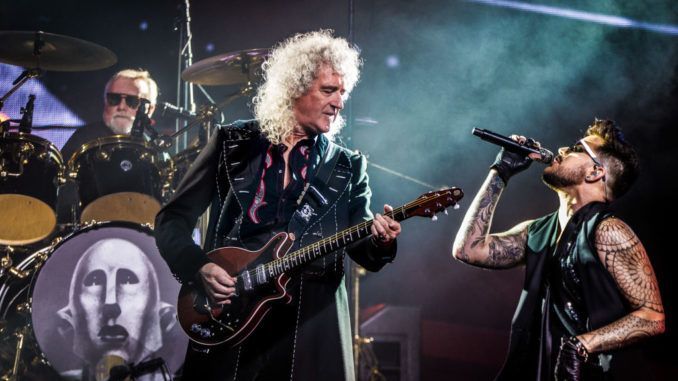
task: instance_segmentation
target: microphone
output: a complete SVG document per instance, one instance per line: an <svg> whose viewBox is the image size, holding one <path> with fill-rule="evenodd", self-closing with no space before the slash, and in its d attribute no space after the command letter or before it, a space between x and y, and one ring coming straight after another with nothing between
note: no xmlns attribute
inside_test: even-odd
<svg viewBox="0 0 678 381"><path fill-rule="evenodd" d="M149 129L151 122L151 120L147 113L149 104L151 102L143 98L140 98L140 103L138 107L135 115L135 119L132 125L130 135L135 138L142 138L145 130Z"/></svg>
<svg viewBox="0 0 678 381"><path fill-rule="evenodd" d="M182 118L189 119L196 117L196 113L178 106L172 104L167 102L163 102L156 106L159 111L161 116L173 116L178 118Z"/></svg>
<svg viewBox="0 0 678 381"><path fill-rule="evenodd" d="M154 372L164 366L165 362L163 358L160 357L138 363L137 365L118 365L111 368L108 381L121 381L128 377L132 377L134 379L140 376Z"/></svg>
<svg viewBox="0 0 678 381"><path fill-rule="evenodd" d="M477 128L473 128L472 134L481 138L481 139L500 146L509 151L527 156L531 153L535 153L541 156L536 160L549 165L552 161L554 156L552 152L545 148L539 147L532 147L525 145L523 145L506 136L500 135L491 131Z"/></svg>
<svg viewBox="0 0 678 381"><path fill-rule="evenodd" d="M19 132L29 133L31 132L33 117L34 108L34 104L36 96L31 93L25 107L21 108L21 112L23 115L19 125Z"/></svg>

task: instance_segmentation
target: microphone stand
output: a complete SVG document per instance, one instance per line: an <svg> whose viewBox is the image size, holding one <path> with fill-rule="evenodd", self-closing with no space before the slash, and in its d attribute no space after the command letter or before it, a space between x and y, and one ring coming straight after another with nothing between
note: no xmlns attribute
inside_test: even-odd
<svg viewBox="0 0 678 381"><path fill-rule="evenodd" d="M4 102L27 81L32 78L38 78L44 73L39 67L41 51L45 44L42 31L37 31L35 34L35 38L33 42L33 55L36 59L37 67L24 70L17 79L14 80L12 84L13 86L7 93L0 98L0 112L3 108Z"/></svg>
<svg viewBox="0 0 678 381"><path fill-rule="evenodd" d="M182 80L181 75L184 70L193 64L192 41L192 34L190 24L190 5L189 0L182 0L178 7L179 14L175 20L175 30L179 30L179 50L177 80L177 93L176 104L180 107L191 112L195 112L196 108L194 98L194 91L193 84ZM177 138L175 154L187 148L188 139L185 134L182 138ZM181 121L176 119L175 130L175 134L181 129L180 125Z"/></svg>

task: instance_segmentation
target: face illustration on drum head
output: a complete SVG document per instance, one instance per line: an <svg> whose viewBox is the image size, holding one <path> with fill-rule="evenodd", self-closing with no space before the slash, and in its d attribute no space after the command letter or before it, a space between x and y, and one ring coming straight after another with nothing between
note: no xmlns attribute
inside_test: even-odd
<svg viewBox="0 0 678 381"><path fill-rule="evenodd" d="M31 318L34 335L42 353L56 371L68 378L94 380L92 371L112 359L119 358L126 363L137 363L158 357L164 360L172 373L181 366L188 341L176 322L174 302L178 296L180 286L158 252L151 229L136 224L121 222L105 222L86 227L65 238L53 248L47 248L48 258L37 273L32 292Z"/></svg>
<svg viewBox="0 0 678 381"><path fill-rule="evenodd" d="M98 241L87 250L77 264L69 293L69 304L65 310L59 311L63 315L70 313L74 330L74 352L87 361L89 356L93 362L105 355L117 355L129 362L144 358L150 353L155 352L162 344L158 313L158 283L152 266L142 251L132 243L121 239L112 238Z"/></svg>

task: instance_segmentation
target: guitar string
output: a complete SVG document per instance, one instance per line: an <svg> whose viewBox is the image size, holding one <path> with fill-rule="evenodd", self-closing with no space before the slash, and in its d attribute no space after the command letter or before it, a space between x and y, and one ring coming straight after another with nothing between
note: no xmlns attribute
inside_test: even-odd
<svg viewBox="0 0 678 381"><path fill-rule="evenodd" d="M357 239L361 239L360 231L365 230L365 237L374 220L371 219L337 233L329 237L323 239L303 248L297 250L292 253L276 259L264 265L268 273L273 272L273 276L277 276L283 273L299 265L295 265L288 269L285 262L291 263L298 260L306 259L307 254L318 254L322 255L323 248L327 249L326 245L330 245L329 249L332 249L332 241L336 243L337 249L346 245L346 235L350 236L349 241L353 239L353 234L358 233ZM401 221L407 218L405 211L431 201L431 197L423 197L395 209L389 212L383 214L394 219L399 212L402 216ZM246 271L250 277L256 279L257 266L253 269ZM447 195L452 195L452 190L446 190L444 194L432 196L435 200ZM339 238L343 238L343 245L339 244ZM276 270L279 266L282 273L278 274ZM458 200L453 198L455 204Z"/></svg>

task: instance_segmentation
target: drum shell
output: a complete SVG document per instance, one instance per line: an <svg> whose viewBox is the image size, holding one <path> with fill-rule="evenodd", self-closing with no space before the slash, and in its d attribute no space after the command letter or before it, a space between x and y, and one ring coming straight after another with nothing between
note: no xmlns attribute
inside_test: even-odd
<svg viewBox="0 0 678 381"><path fill-rule="evenodd" d="M57 197L57 189L63 178L63 161L59 150L50 142L37 136L23 133L7 133L0 137L0 194L19 194L35 198L44 202L53 209L55 209Z"/></svg>
<svg viewBox="0 0 678 381"><path fill-rule="evenodd" d="M69 162L69 174L78 184L78 191L81 207L84 208L99 197L120 192L132 192L149 195L159 201L163 199L166 184L165 167L171 164L161 160L159 153L147 142L120 135L97 139L84 145L80 150L73 155Z"/></svg>

